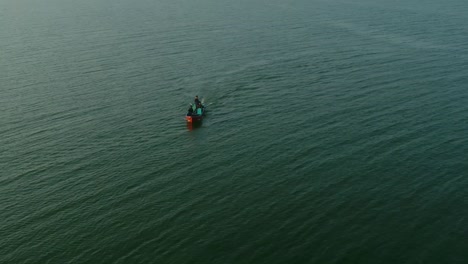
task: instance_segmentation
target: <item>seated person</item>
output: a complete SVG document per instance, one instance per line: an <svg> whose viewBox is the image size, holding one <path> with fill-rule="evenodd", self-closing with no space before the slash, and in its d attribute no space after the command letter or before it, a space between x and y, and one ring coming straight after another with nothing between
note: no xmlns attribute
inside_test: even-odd
<svg viewBox="0 0 468 264"><path fill-rule="evenodd" d="M188 110L187 116L188 114L188 116L192 116L193 114L193 109L191 105Z"/></svg>

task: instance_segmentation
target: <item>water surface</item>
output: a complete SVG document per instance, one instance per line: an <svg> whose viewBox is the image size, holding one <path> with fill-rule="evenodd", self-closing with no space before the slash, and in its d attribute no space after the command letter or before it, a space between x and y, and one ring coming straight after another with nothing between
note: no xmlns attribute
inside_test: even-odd
<svg viewBox="0 0 468 264"><path fill-rule="evenodd" d="M158 0L116 1L0 0L0 147L0 263L463 263L467 261L468 173L467 69L468 4L460 0L360 1L270 1ZM203 97L210 110L203 124L194 130L184 123L185 110L196 94Z"/></svg>

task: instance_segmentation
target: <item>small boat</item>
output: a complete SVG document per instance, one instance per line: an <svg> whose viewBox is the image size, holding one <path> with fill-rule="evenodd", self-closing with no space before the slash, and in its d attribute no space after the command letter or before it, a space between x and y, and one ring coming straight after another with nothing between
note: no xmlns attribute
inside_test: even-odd
<svg viewBox="0 0 468 264"><path fill-rule="evenodd" d="M192 105L191 103L191 106L185 117L186 121L189 123L201 122L206 113L206 108L202 103L200 108L195 105ZM192 111L189 110L192 109Z"/></svg>

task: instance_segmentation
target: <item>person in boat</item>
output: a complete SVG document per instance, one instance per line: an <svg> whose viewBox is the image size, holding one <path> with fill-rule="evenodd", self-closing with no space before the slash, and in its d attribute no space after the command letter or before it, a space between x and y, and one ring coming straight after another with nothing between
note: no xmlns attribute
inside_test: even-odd
<svg viewBox="0 0 468 264"><path fill-rule="evenodd" d="M195 97L194 101L196 106L199 107L200 104L201 106L201 101L199 99L198 95L196 96Z"/></svg>
<svg viewBox="0 0 468 264"><path fill-rule="evenodd" d="M193 114L193 108L191 104L190 107L189 107L187 115L190 116L194 115Z"/></svg>

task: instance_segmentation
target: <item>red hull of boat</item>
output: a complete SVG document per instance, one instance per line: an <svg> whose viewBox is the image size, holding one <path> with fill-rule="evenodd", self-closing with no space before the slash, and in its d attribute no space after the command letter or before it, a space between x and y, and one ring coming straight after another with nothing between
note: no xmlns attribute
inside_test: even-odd
<svg viewBox="0 0 468 264"><path fill-rule="evenodd" d="M204 116L200 116L196 115L197 116L187 116L185 117L186 121L190 123L202 121L203 117Z"/></svg>

